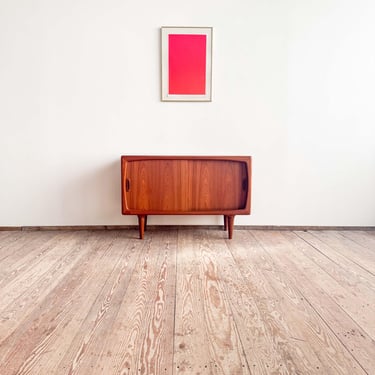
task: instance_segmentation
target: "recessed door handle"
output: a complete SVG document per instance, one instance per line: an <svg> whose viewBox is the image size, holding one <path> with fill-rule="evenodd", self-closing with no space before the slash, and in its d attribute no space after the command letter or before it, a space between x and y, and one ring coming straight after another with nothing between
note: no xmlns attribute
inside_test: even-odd
<svg viewBox="0 0 375 375"><path fill-rule="evenodd" d="M247 191L248 189L248 181L247 179L243 179L242 183L242 187L243 191Z"/></svg>

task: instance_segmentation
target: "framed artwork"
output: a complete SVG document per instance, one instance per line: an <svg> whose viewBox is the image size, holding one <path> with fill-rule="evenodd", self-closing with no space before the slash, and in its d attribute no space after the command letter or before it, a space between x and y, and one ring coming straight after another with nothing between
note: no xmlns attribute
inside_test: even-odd
<svg viewBox="0 0 375 375"><path fill-rule="evenodd" d="M162 79L161 95L162 101L211 101L212 89L211 85L212 77L212 27L161 27L161 81Z"/></svg>

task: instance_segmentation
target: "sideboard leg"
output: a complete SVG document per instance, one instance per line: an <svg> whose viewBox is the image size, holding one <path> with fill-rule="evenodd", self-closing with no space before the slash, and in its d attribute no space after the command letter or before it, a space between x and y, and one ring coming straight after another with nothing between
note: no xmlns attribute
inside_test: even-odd
<svg viewBox="0 0 375 375"><path fill-rule="evenodd" d="M229 215L227 216L228 224L228 238L231 239L232 239L233 235L234 219L235 216L233 215Z"/></svg>
<svg viewBox="0 0 375 375"><path fill-rule="evenodd" d="M224 231L227 231L228 227L228 216L226 215L224 215Z"/></svg>
<svg viewBox="0 0 375 375"><path fill-rule="evenodd" d="M139 235L140 239L144 239L145 223L146 219L146 215L138 215L139 233Z"/></svg>
<svg viewBox="0 0 375 375"><path fill-rule="evenodd" d="M148 217L149 216L145 215L145 219L144 230L147 231L147 221Z"/></svg>

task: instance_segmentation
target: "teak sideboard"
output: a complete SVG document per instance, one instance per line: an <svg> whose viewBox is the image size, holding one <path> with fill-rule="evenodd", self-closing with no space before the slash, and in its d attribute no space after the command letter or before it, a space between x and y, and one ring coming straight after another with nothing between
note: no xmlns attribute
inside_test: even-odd
<svg viewBox="0 0 375 375"><path fill-rule="evenodd" d="M139 235L143 240L148 215L224 215L224 229L228 231L228 238L232 238L235 215L243 215L250 214L251 198L251 157L247 156L121 156L121 175L122 215L138 215Z"/></svg>

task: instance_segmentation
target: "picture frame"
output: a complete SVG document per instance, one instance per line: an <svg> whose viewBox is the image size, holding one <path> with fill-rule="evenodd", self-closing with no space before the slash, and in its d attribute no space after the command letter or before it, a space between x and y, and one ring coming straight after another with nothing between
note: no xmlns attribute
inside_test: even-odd
<svg viewBox="0 0 375 375"><path fill-rule="evenodd" d="M212 41L213 27L177 27L165 26L161 28L161 101L212 101Z"/></svg>

